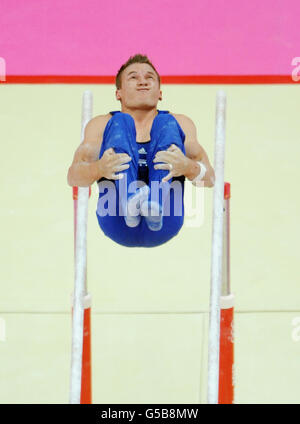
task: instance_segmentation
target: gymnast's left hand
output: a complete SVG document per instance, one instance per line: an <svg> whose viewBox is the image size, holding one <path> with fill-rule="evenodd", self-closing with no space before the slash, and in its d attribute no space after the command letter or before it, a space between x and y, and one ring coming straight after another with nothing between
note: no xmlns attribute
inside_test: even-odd
<svg viewBox="0 0 300 424"><path fill-rule="evenodd" d="M176 145L172 144L167 150L157 152L153 161L154 163L161 162L165 162L154 165L154 169L162 169L170 171L168 175L162 179L163 182L167 181L173 177L182 176L180 175L185 175L188 165L188 159L180 149Z"/></svg>

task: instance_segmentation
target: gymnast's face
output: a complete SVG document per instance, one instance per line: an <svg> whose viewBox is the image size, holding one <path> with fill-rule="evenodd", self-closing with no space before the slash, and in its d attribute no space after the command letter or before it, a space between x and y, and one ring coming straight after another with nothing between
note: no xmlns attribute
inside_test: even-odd
<svg viewBox="0 0 300 424"><path fill-rule="evenodd" d="M156 108L158 100L162 100L162 92L159 87L159 83L157 75L151 66L145 63L135 63L130 65L123 71L121 76L122 82L121 88L116 91L116 98L121 101L122 108L134 108L148 110L146 109Z"/></svg>

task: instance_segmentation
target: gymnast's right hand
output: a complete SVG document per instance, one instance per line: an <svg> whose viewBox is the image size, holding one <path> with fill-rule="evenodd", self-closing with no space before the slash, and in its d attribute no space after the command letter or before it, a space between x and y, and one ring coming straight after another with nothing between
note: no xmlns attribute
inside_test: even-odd
<svg viewBox="0 0 300 424"><path fill-rule="evenodd" d="M124 153L115 153L113 148L109 148L104 152L102 156L99 160L99 164L101 169L101 173L105 178L109 179L113 179L115 180L123 178L124 174L120 173L116 174L118 172L128 169L130 165L126 164L132 160L132 159L128 154Z"/></svg>

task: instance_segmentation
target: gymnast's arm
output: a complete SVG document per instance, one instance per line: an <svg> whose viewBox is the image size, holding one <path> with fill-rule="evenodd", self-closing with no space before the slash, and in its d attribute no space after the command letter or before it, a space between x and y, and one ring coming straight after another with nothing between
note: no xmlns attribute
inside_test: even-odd
<svg viewBox="0 0 300 424"><path fill-rule="evenodd" d="M115 153L113 147L105 150L100 160L99 158L100 150L103 138L103 114L90 120L85 128L84 139L76 151L71 165L68 171L67 181L70 186L76 186L85 187L89 186L103 177L112 180L122 179L123 174L119 172L129 168L128 162L131 162L131 157L125 153Z"/></svg>
<svg viewBox="0 0 300 424"><path fill-rule="evenodd" d="M92 185L94 181L98 180L102 177L101 172L100 160L98 160L101 143L101 131L99 131L99 118L95 117L89 121L85 128L84 139L75 152L72 163L68 170L67 181L70 186L75 186L86 187Z"/></svg>
<svg viewBox="0 0 300 424"><path fill-rule="evenodd" d="M213 187L215 180L215 175L214 170L210 163L208 156L204 149L197 140L197 130L195 125L193 121L188 117L184 115L181 115L181 119L183 119L184 124L184 131L186 136L185 143L186 156L188 160L187 172L184 174L188 179L192 181L200 172L200 165L196 162L200 161L204 164L207 170L205 175L203 179L204 187Z"/></svg>

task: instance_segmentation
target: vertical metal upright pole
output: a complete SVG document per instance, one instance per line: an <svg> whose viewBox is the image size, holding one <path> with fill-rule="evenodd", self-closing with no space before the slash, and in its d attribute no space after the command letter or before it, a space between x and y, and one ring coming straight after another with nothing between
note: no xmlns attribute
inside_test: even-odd
<svg viewBox="0 0 300 424"><path fill-rule="evenodd" d="M78 187L78 195L75 225L76 230L75 245L75 279L73 301L72 334L72 349L71 368L70 391L70 403L75 404L79 404L81 399L82 361L83 347L84 311L84 303L87 290L86 285L87 259L87 219L88 211L89 187ZM93 99L91 91L87 90L83 94L82 105L81 140L83 142L84 134L84 130L86 125L92 116L92 111Z"/></svg>
<svg viewBox="0 0 300 424"><path fill-rule="evenodd" d="M212 238L211 263L210 309L209 320L208 360L208 380L207 395L209 404L218 404L219 374L219 355L220 333L220 300L222 280L223 250L223 211L224 189L224 172L225 150L225 131L226 109L226 95L224 91L218 91L216 102L216 117L215 140L215 154L214 161L215 181L213 197L213 215Z"/></svg>

